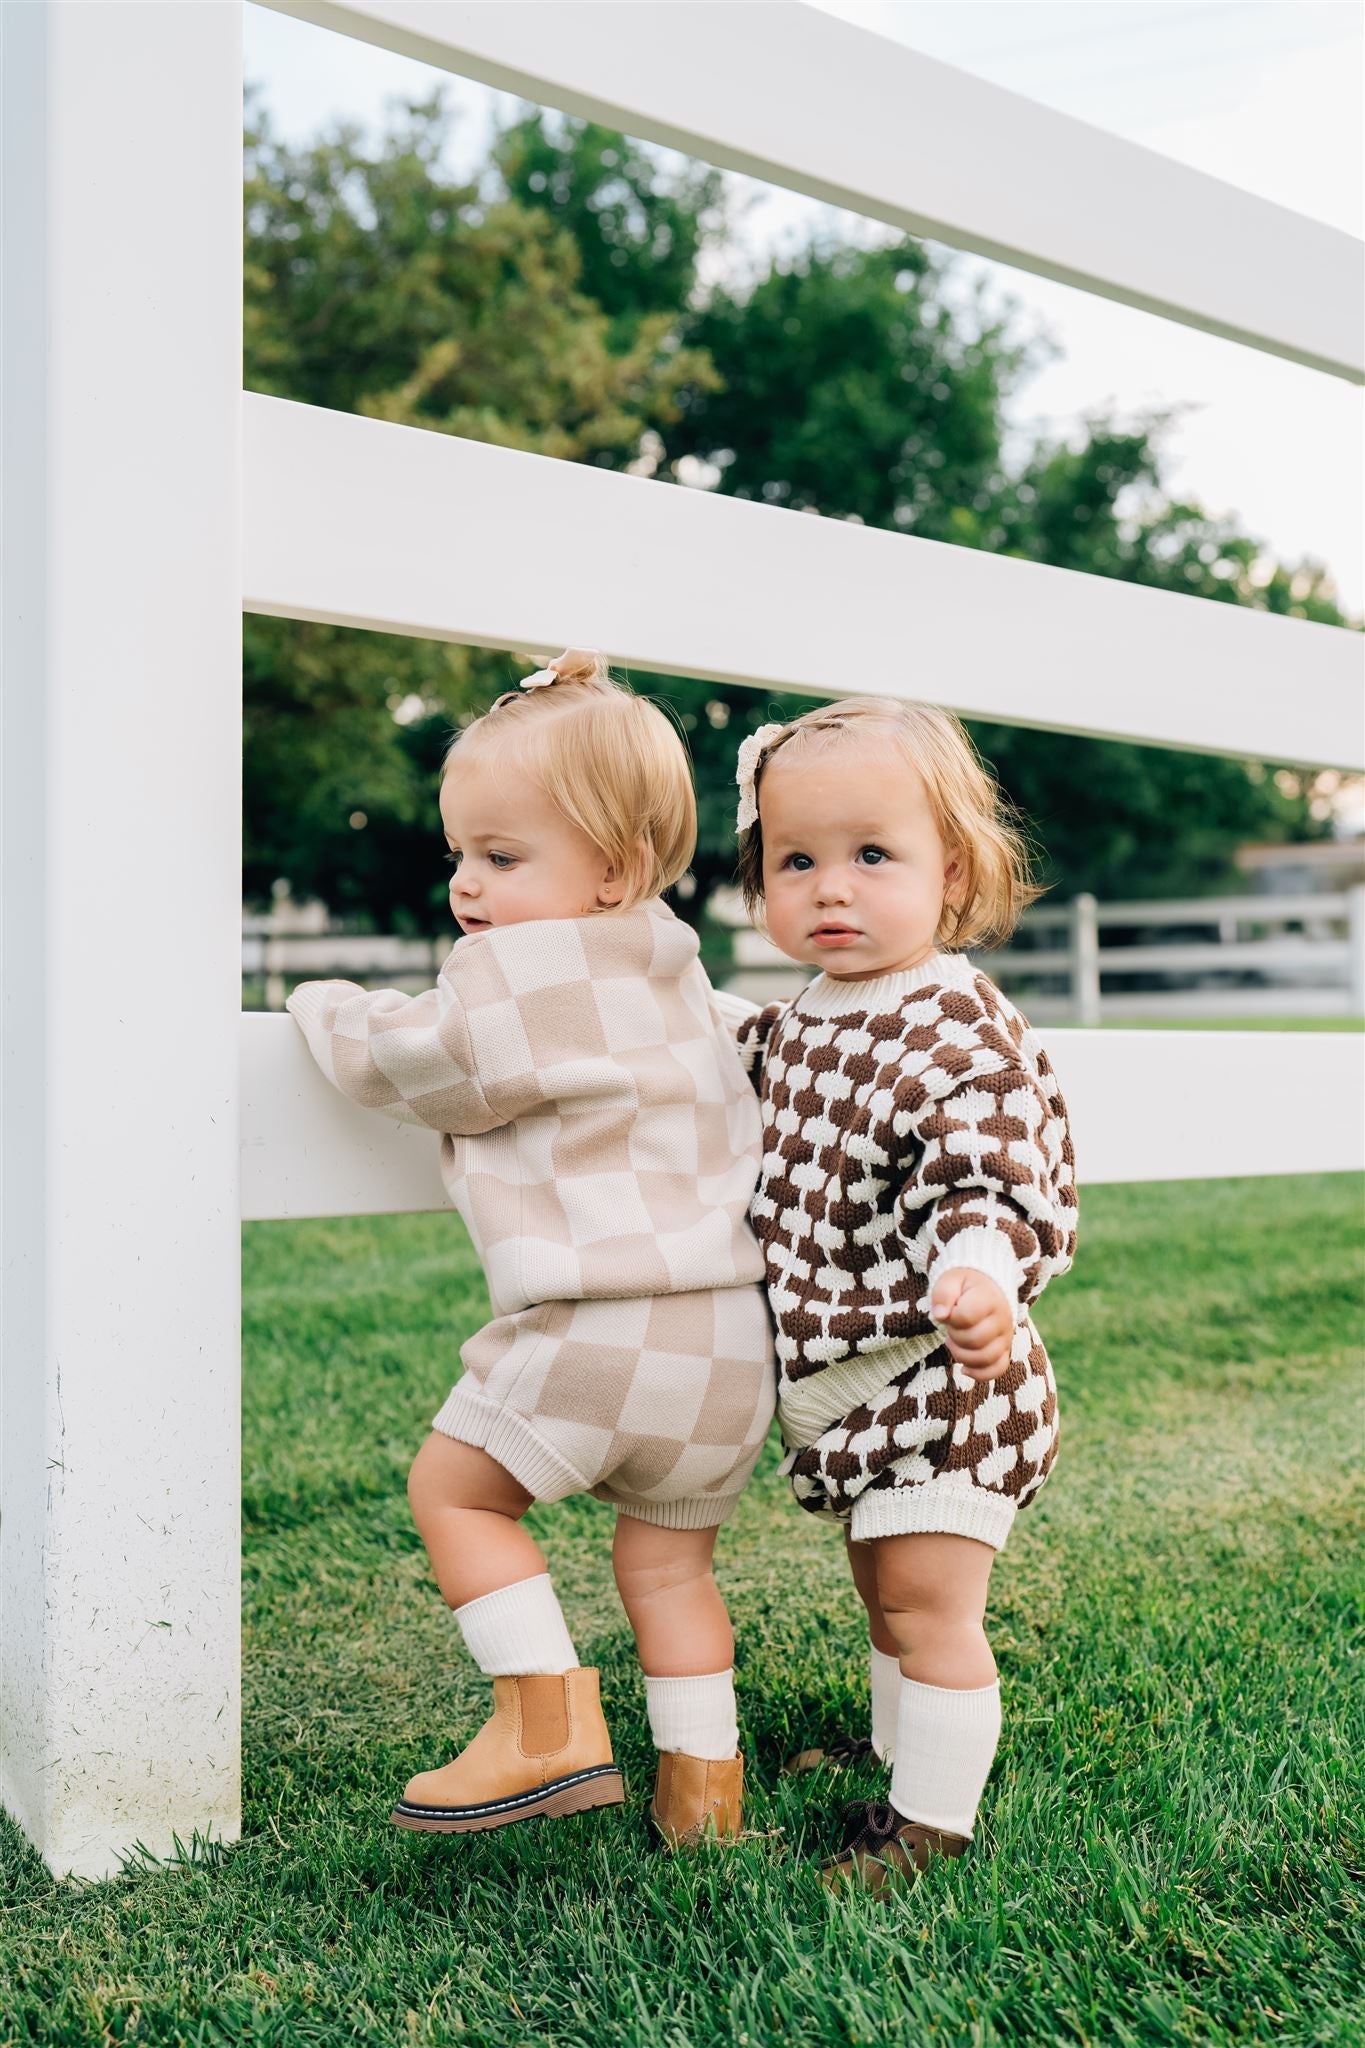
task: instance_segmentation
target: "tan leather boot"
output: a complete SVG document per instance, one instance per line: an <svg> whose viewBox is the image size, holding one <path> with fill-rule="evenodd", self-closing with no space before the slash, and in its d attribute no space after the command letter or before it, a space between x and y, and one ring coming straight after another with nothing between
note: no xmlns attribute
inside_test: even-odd
<svg viewBox="0 0 1365 2048"><path fill-rule="evenodd" d="M660 1755L650 1816L669 1849L692 1849L705 1840L734 1841L742 1831L743 1757L739 1754L725 1761L701 1759L679 1752L665 1752Z"/></svg>
<svg viewBox="0 0 1365 2048"><path fill-rule="evenodd" d="M601 1710L597 1669L586 1667L559 1674L494 1678L494 1713L452 1763L411 1779L390 1817L397 1826L440 1833L485 1830L536 1816L561 1816L592 1808L623 1804L624 1789Z"/></svg>

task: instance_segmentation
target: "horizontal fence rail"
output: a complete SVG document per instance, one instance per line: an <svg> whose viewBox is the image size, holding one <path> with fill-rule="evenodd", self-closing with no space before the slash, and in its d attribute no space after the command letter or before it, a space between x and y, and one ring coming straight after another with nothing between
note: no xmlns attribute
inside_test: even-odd
<svg viewBox="0 0 1365 2048"><path fill-rule="evenodd" d="M1078 1151L1078 1176L1087 1183L1355 1170L1365 1163L1365 1059L1355 1034L1230 1033L1066 1030L1044 1037L1066 1094ZM389 1120L342 1098L319 1071L291 1018L248 1014L241 1019L243 1217L261 1219L420 1211L444 1208L435 1134ZM1282 1118L1249 1105L1292 1104ZM1159 1115L1142 1111L1139 1101L1160 1104Z"/></svg>
<svg viewBox="0 0 1365 2048"><path fill-rule="evenodd" d="M923 697L990 720L1261 758L1354 768L1365 763L1365 636L1232 605L1021 561L249 393L244 415L244 606L249 610L540 654L578 637L631 668L834 696L855 691Z"/></svg>
<svg viewBox="0 0 1365 2048"><path fill-rule="evenodd" d="M655 0L631 6L600 0L512 5L495 0L266 0L279 11L885 222L1355 381L1365 381L1360 244L1349 235L807 6L762 0Z"/></svg>

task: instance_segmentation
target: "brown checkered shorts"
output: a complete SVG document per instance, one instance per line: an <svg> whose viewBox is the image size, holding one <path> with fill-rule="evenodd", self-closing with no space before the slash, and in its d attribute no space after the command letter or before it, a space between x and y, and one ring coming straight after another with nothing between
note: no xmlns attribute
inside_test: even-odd
<svg viewBox="0 0 1365 2048"><path fill-rule="evenodd" d="M777 1375L765 1292L758 1286L737 1287L621 1300L597 1299L540 1304L494 1320L465 1344L460 1355L466 1371L433 1421L434 1430L485 1450L537 1499L550 1501L586 1491L637 1518L671 1528L716 1526L728 1517L753 1468L774 1412Z"/></svg>

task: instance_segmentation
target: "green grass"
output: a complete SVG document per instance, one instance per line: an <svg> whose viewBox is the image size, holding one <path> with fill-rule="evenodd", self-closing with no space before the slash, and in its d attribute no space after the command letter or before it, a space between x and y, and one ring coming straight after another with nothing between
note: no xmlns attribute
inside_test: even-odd
<svg viewBox="0 0 1365 2048"><path fill-rule="evenodd" d="M403 1501L403 1472L484 1300L460 1227L450 1216L250 1226L246 1232L246 1801L243 1844L219 1860L140 1870L102 1886L55 1885L9 1824L0 1825L0 2042L248 2044L596 2044L688 2048L711 2044L1293 2044L1358 2048L1362 2039L1361 1712L1349 1665L1359 1638L1359 1183L1346 1177L1090 1190L1078 1270L1051 1290L1040 1314L1062 1381L1065 1442L1054 1480L1021 1522L995 1574L992 1628L1005 1682L1006 1728L976 1853L888 1904L825 1897L805 1860L828 1839L833 1804L874 1784L778 1781L782 1754L864 1714L864 1644L836 1540L790 1505L769 1461L722 1541L719 1567L736 1616L755 1838L731 1853L671 1863L649 1846L644 1811L651 1774L641 1691L607 1569L608 1513L586 1500L535 1514L585 1661L596 1661L632 1796L624 1811L461 1839L397 1834L384 1818L393 1790L474 1726L483 1693L431 1588Z"/></svg>

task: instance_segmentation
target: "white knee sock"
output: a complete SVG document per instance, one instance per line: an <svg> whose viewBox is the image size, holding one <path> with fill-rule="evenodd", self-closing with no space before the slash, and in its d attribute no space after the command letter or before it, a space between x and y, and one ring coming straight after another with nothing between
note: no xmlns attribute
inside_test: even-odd
<svg viewBox="0 0 1365 2048"><path fill-rule="evenodd" d="M871 1705L871 1739L875 1753L880 1760L890 1763L894 1758L902 1679L898 1657L880 1652L874 1645L870 1645Z"/></svg>
<svg viewBox="0 0 1365 2048"><path fill-rule="evenodd" d="M647 1704L652 1740L659 1752L678 1752L698 1758L717 1761L733 1759L738 1749L738 1733L732 1667L713 1674L684 1677L645 1677Z"/></svg>
<svg viewBox="0 0 1365 2048"><path fill-rule="evenodd" d="M556 1674L578 1667L578 1659L548 1572L497 1590L452 1611L471 1656L486 1675Z"/></svg>
<svg viewBox="0 0 1365 2048"><path fill-rule="evenodd" d="M929 1827L967 1836L971 1834L980 1800L998 1744L1001 1722L999 1684L965 1691L941 1688L902 1678L890 1802L901 1816Z"/></svg>

